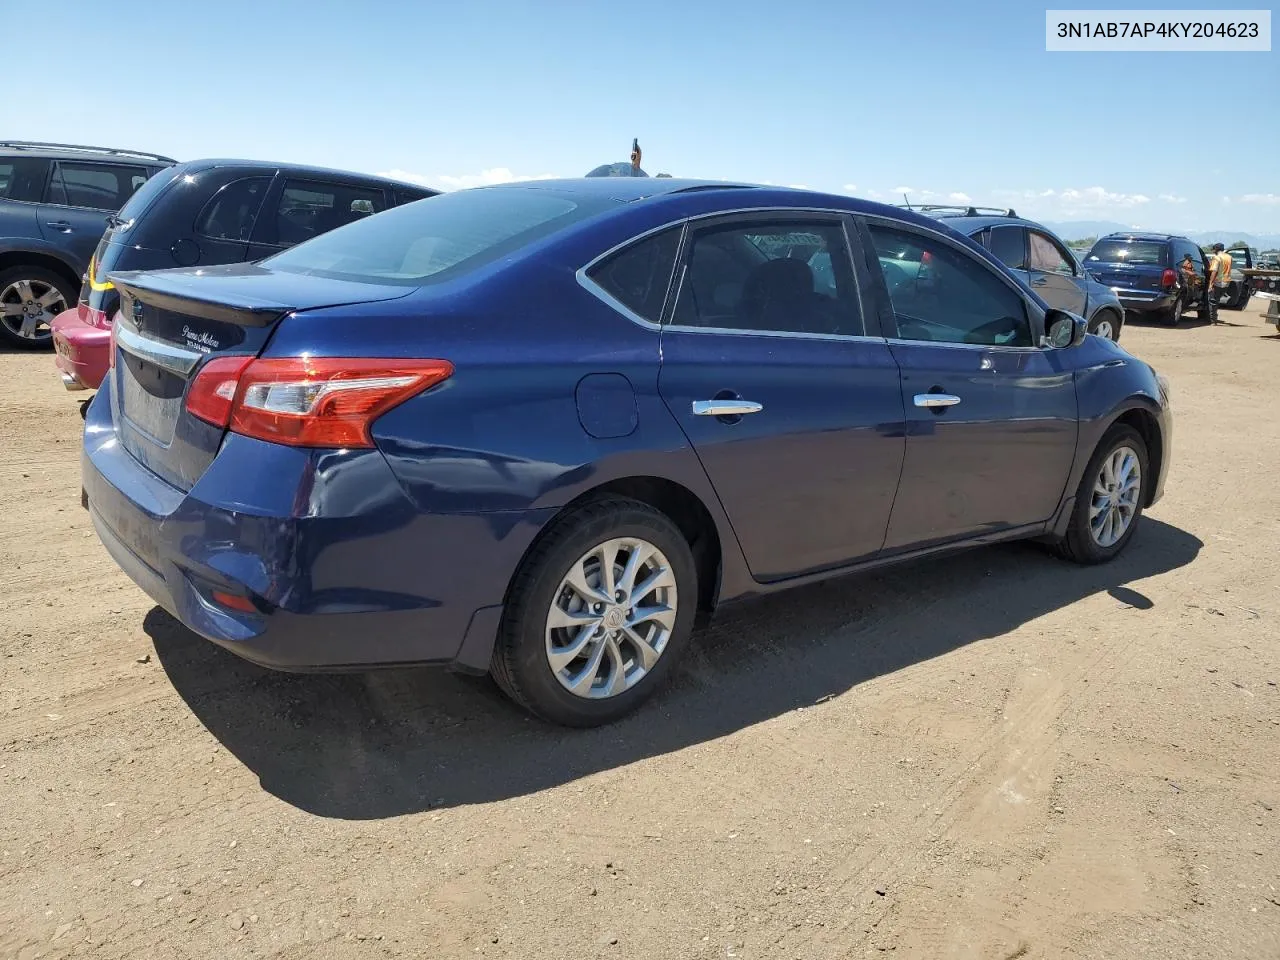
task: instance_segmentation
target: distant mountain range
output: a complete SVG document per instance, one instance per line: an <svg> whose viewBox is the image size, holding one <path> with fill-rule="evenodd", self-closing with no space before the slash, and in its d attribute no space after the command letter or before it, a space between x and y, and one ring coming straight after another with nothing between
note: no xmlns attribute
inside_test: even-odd
<svg viewBox="0 0 1280 960"><path fill-rule="evenodd" d="M1242 240L1254 247L1261 249L1274 249L1280 247L1280 233L1253 234L1245 231L1229 230L1217 230L1192 232L1145 227L1141 230L1148 230L1181 234L1201 245L1219 242L1227 244ZM1083 238L1133 230L1129 224L1109 221L1080 220L1076 221L1044 221L1045 225L1068 242Z"/></svg>

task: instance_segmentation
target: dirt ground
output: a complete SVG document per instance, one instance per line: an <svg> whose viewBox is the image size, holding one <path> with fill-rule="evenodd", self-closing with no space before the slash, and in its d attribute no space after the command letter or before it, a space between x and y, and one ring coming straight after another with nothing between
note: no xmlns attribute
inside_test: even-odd
<svg viewBox="0 0 1280 960"><path fill-rule="evenodd" d="M1102 569L1075 569L1030 546L1001 547L794 592L737 610L704 635L671 691L627 722L595 732L564 732L525 718L482 681L422 670L351 677L286 676L254 668L194 637L161 612L111 564L78 503L79 416L46 355L0 353L0 786L0 957L32 957L803 958L1280 958L1280 427L1274 412L1280 343L1254 303L1220 328L1127 326L1122 342L1171 378L1177 422L1169 487L1123 559Z"/></svg>

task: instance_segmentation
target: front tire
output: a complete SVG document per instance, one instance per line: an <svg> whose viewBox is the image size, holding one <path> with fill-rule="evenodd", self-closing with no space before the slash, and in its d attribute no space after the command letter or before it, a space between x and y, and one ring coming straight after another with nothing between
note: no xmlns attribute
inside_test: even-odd
<svg viewBox="0 0 1280 960"><path fill-rule="evenodd" d="M514 701L544 720L572 727L590 727L612 722L636 709L663 685L687 644L694 624L698 599L697 568L689 543L668 516L642 502L618 497L590 501L559 518L522 563L511 584L490 671L497 683Z"/></svg>
<svg viewBox="0 0 1280 960"><path fill-rule="evenodd" d="M1148 447L1141 436L1134 428L1118 423L1107 431L1086 468L1076 493L1076 499L1066 535L1057 546L1058 553L1066 559L1084 565L1105 563L1119 555L1131 539L1142 515L1149 465Z"/></svg>
<svg viewBox="0 0 1280 960"><path fill-rule="evenodd" d="M1111 310L1101 310L1092 320L1089 327L1089 332L1113 341L1118 341L1121 328L1121 322L1118 316Z"/></svg>

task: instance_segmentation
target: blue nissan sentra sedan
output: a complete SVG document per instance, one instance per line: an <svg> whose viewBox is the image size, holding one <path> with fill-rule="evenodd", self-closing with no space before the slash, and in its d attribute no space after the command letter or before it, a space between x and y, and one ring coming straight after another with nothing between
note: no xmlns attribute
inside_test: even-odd
<svg viewBox="0 0 1280 960"><path fill-rule="evenodd" d="M631 712L670 675L701 617L730 601L904 559L995 541L1039 537L1078 563L1107 562L1129 544L1143 510L1162 496L1173 427L1164 379L1111 341L1087 334L1083 318L1049 308L984 249L936 219L852 198L766 187L669 179L602 178L495 186L439 196L348 225L255 264L110 275L122 297L108 377L85 417L82 498L111 556L158 603L194 631L254 662L286 670L356 669L431 662L492 675L517 702L550 721L586 727Z"/></svg>

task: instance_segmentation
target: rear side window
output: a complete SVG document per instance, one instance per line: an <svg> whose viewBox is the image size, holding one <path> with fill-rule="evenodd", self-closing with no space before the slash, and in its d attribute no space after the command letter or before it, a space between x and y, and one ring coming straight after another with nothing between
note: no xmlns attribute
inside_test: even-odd
<svg viewBox="0 0 1280 960"><path fill-rule="evenodd" d="M1088 262L1125 263L1141 265L1166 266L1167 244L1161 241L1099 240L1089 252Z"/></svg>
<svg viewBox="0 0 1280 960"><path fill-rule="evenodd" d="M605 200L596 205L582 204L547 191L512 187L493 187L445 193L426 203L407 204L324 235L263 261L273 269L359 281L419 285L430 280L444 280L506 255L604 209Z"/></svg>
<svg viewBox="0 0 1280 960"><path fill-rule="evenodd" d="M587 274L602 290L640 317L653 323L659 323L669 286L680 239L680 228L673 228L640 241L615 254L591 269Z"/></svg>
<svg viewBox="0 0 1280 960"><path fill-rule="evenodd" d="M272 181L272 177L256 177L237 180L225 185L210 198L196 220L195 233L213 239L248 241L252 235L259 211L266 193Z"/></svg>
<svg viewBox="0 0 1280 960"><path fill-rule="evenodd" d="M396 188L394 192L395 203L398 205L414 202L437 195L435 191L425 189L419 190L404 188Z"/></svg>
<svg viewBox="0 0 1280 960"><path fill-rule="evenodd" d="M1011 269L1026 269L1027 265L1025 233L1023 227L1011 226L995 226L990 229L989 242L990 253Z"/></svg>
<svg viewBox="0 0 1280 960"><path fill-rule="evenodd" d="M48 194L48 202L59 205L116 211L150 178L145 167L134 167L61 161L56 163Z"/></svg>
<svg viewBox="0 0 1280 960"><path fill-rule="evenodd" d="M346 224L384 210L387 205L383 189L320 181L288 180L284 185L272 222L267 223L262 234L263 241L281 246L291 246L314 238Z"/></svg>
<svg viewBox="0 0 1280 960"><path fill-rule="evenodd" d="M677 302L674 322L679 326L760 332L857 336L864 332L852 267L841 224L805 219L796 221L743 224L702 229L692 236L687 266Z"/></svg>
<svg viewBox="0 0 1280 960"><path fill-rule="evenodd" d="M13 157L0 160L0 199L5 199L35 202L40 200L48 170L48 160L34 158Z"/></svg>

